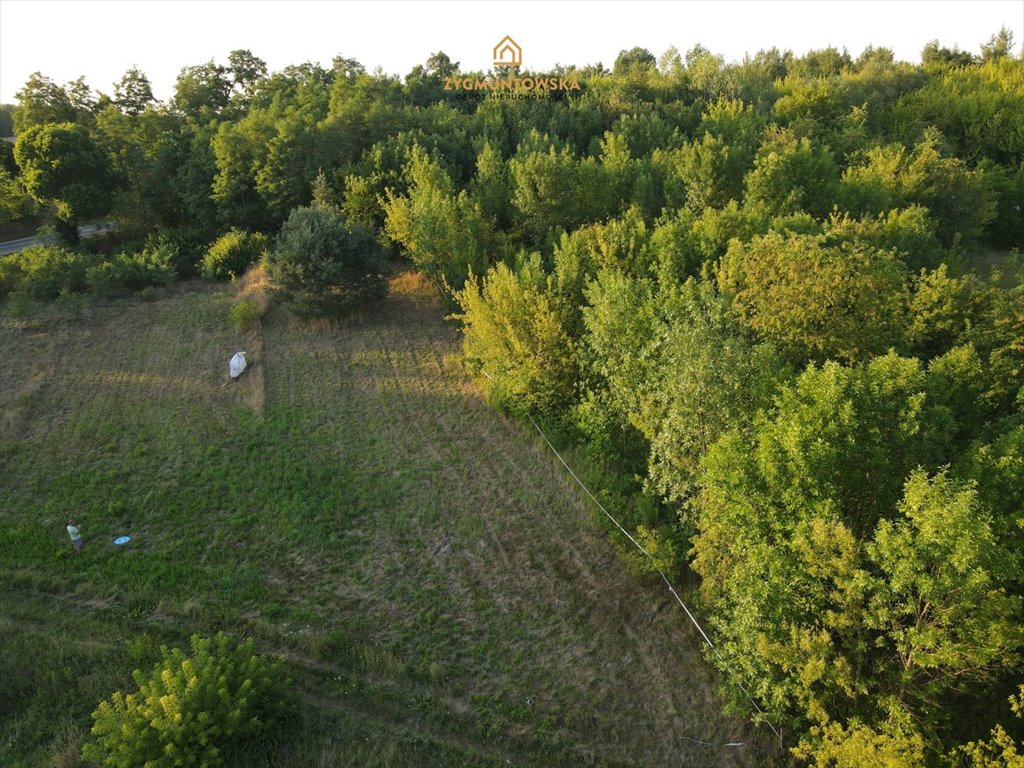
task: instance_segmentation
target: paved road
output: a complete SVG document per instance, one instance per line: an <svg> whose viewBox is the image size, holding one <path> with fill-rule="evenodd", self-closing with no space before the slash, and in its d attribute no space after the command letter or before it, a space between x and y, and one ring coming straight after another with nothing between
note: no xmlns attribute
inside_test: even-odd
<svg viewBox="0 0 1024 768"><path fill-rule="evenodd" d="M41 239L33 236L0 243L0 256L11 254L41 242L53 242L52 238ZM79 233L80 237L87 237L103 233L112 229L116 226L112 223L106 223L98 225L84 225L79 228Z"/></svg>

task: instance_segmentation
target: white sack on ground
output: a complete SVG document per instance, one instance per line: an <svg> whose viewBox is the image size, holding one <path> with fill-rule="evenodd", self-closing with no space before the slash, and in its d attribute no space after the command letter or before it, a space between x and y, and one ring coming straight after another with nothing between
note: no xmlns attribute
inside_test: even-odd
<svg viewBox="0 0 1024 768"><path fill-rule="evenodd" d="M247 366L245 357L245 353L240 351L235 354L231 359L229 363L229 374L231 379L236 379L244 371Z"/></svg>

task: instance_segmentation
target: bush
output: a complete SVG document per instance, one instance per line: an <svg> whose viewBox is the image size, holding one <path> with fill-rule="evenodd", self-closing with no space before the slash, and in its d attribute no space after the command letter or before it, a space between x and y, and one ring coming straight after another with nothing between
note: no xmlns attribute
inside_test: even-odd
<svg viewBox="0 0 1024 768"><path fill-rule="evenodd" d="M243 300L232 307L229 313L229 319L234 328L239 331L243 331L250 327L261 314L260 310L256 303L250 300Z"/></svg>
<svg viewBox="0 0 1024 768"><path fill-rule="evenodd" d="M191 657L179 649L161 648L162 659L147 676L139 670L132 672L139 692L126 695L116 691L109 700L103 701L93 713L93 739L83 747L83 758L114 768L191 766L209 768L223 764L224 755L247 739L255 738L271 723L288 713L285 692L289 682L280 675L279 665L254 654L251 640L236 646L222 632L211 638L191 637Z"/></svg>
<svg viewBox="0 0 1024 768"><path fill-rule="evenodd" d="M8 311L11 317L15 319L23 319L33 316L39 309L39 303L28 294L20 291L9 294Z"/></svg>
<svg viewBox="0 0 1024 768"><path fill-rule="evenodd" d="M145 242L144 248L168 244L173 246L176 250L176 254L173 264L178 278L182 279L195 276L199 273L197 268L208 249L209 237L203 228L187 227L162 228L149 236Z"/></svg>
<svg viewBox="0 0 1024 768"><path fill-rule="evenodd" d="M97 257L76 253L56 245L35 245L13 254L0 258L0 298L15 292L27 294L35 299L46 300L56 298L63 288L73 292L82 292L86 287L86 273L89 267L97 262Z"/></svg>
<svg viewBox="0 0 1024 768"><path fill-rule="evenodd" d="M636 576L660 571L666 574L675 574L684 562L672 530L668 527L655 528L640 524L633 533L634 540L643 547L649 556L642 553L630 542L620 541L619 546L628 570Z"/></svg>
<svg viewBox="0 0 1024 768"><path fill-rule="evenodd" d="M280 231L275 248L267 254L268 273L274 284L301 309L316 311L342 311L363 302L383 297L387 285L383 274L384 262L372 231L360 225L349 225L335 209L307 207L294 210Z"/></svg>
<svg viewBox="0 0 1024 768"><path fill-rule="evenodd" d="M149 287L160 287L172 284L177 279L174 264L178 257L178 247L167 241L158 241L145 247L142 251L132 254L124 253L118 254L112 259L89 268L86 273L86 283L90 291L102 296L108 296L142 290Z"/></svg>
<svg viewBox="0 0 1024 768"><path fill-rule="evenodd" d="M910 270L915 272L922 268L935 268L945 260L946 254L935 232L935 227L927 210L921 206L913 205L903 209L894 209L873 218L852 219L847 215L833 214L828 223L828 238L837 241L862 242L883 250L893 249Z"/></svg>
<svg viewBox="0 0 1024 768"><path fill-rule="evenodd" d="M200 266L201 275L210 280L227 280L241 275L246 269L259 261L267 247L269 240L261 233L252 234L242 231L233 229L216 240L205 253Z"/></svg>

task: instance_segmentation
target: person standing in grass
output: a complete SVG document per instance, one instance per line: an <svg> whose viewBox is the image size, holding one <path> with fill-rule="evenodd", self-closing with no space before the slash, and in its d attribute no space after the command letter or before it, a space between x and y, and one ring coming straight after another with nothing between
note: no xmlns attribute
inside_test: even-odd
<svg viewBox="0 0 1024 768"><path fill-rule="evenodd" d="M73 518L68 519L67 531L71 539L74 549L76 555L79 555L81 551L82 541L82 537L79 529L75 524Z"/></svg>

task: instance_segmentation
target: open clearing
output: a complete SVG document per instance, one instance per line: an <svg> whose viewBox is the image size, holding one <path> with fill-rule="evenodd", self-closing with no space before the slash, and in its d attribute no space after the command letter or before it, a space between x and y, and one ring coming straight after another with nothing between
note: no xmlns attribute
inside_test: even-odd
<svg viewBox="0 0 1024 768"><path fill-rule="evenodd" d="M285 657L299 695L300 722L274 744L254 746L239 764L292 766L467 765L739 766L764 762L750 741L764 738L740 719L725 717L697 635L660 582L629 577L579 493L536 436L492 410L477 392L458 357L458 338L428 286L408 271L393 280L390 298L340 327L301 321L273 306L258 331L241 336L226 323L231 292L190 286L158 300L94 306L82 320L2 321L0 345L0 764L74 766L97 700L131 684L130 669L152 665L159 643L184 645L192 632L253 635L262 650ZM251 367L239 382L225 386L227 360L237 347L247 349ZM64 527L67 515L77 516L86 539L81 558L73 557ZM744 749L700 747L687 739L749 742ZM135 537L124 549L109 543L123 532Z"/></svg>

